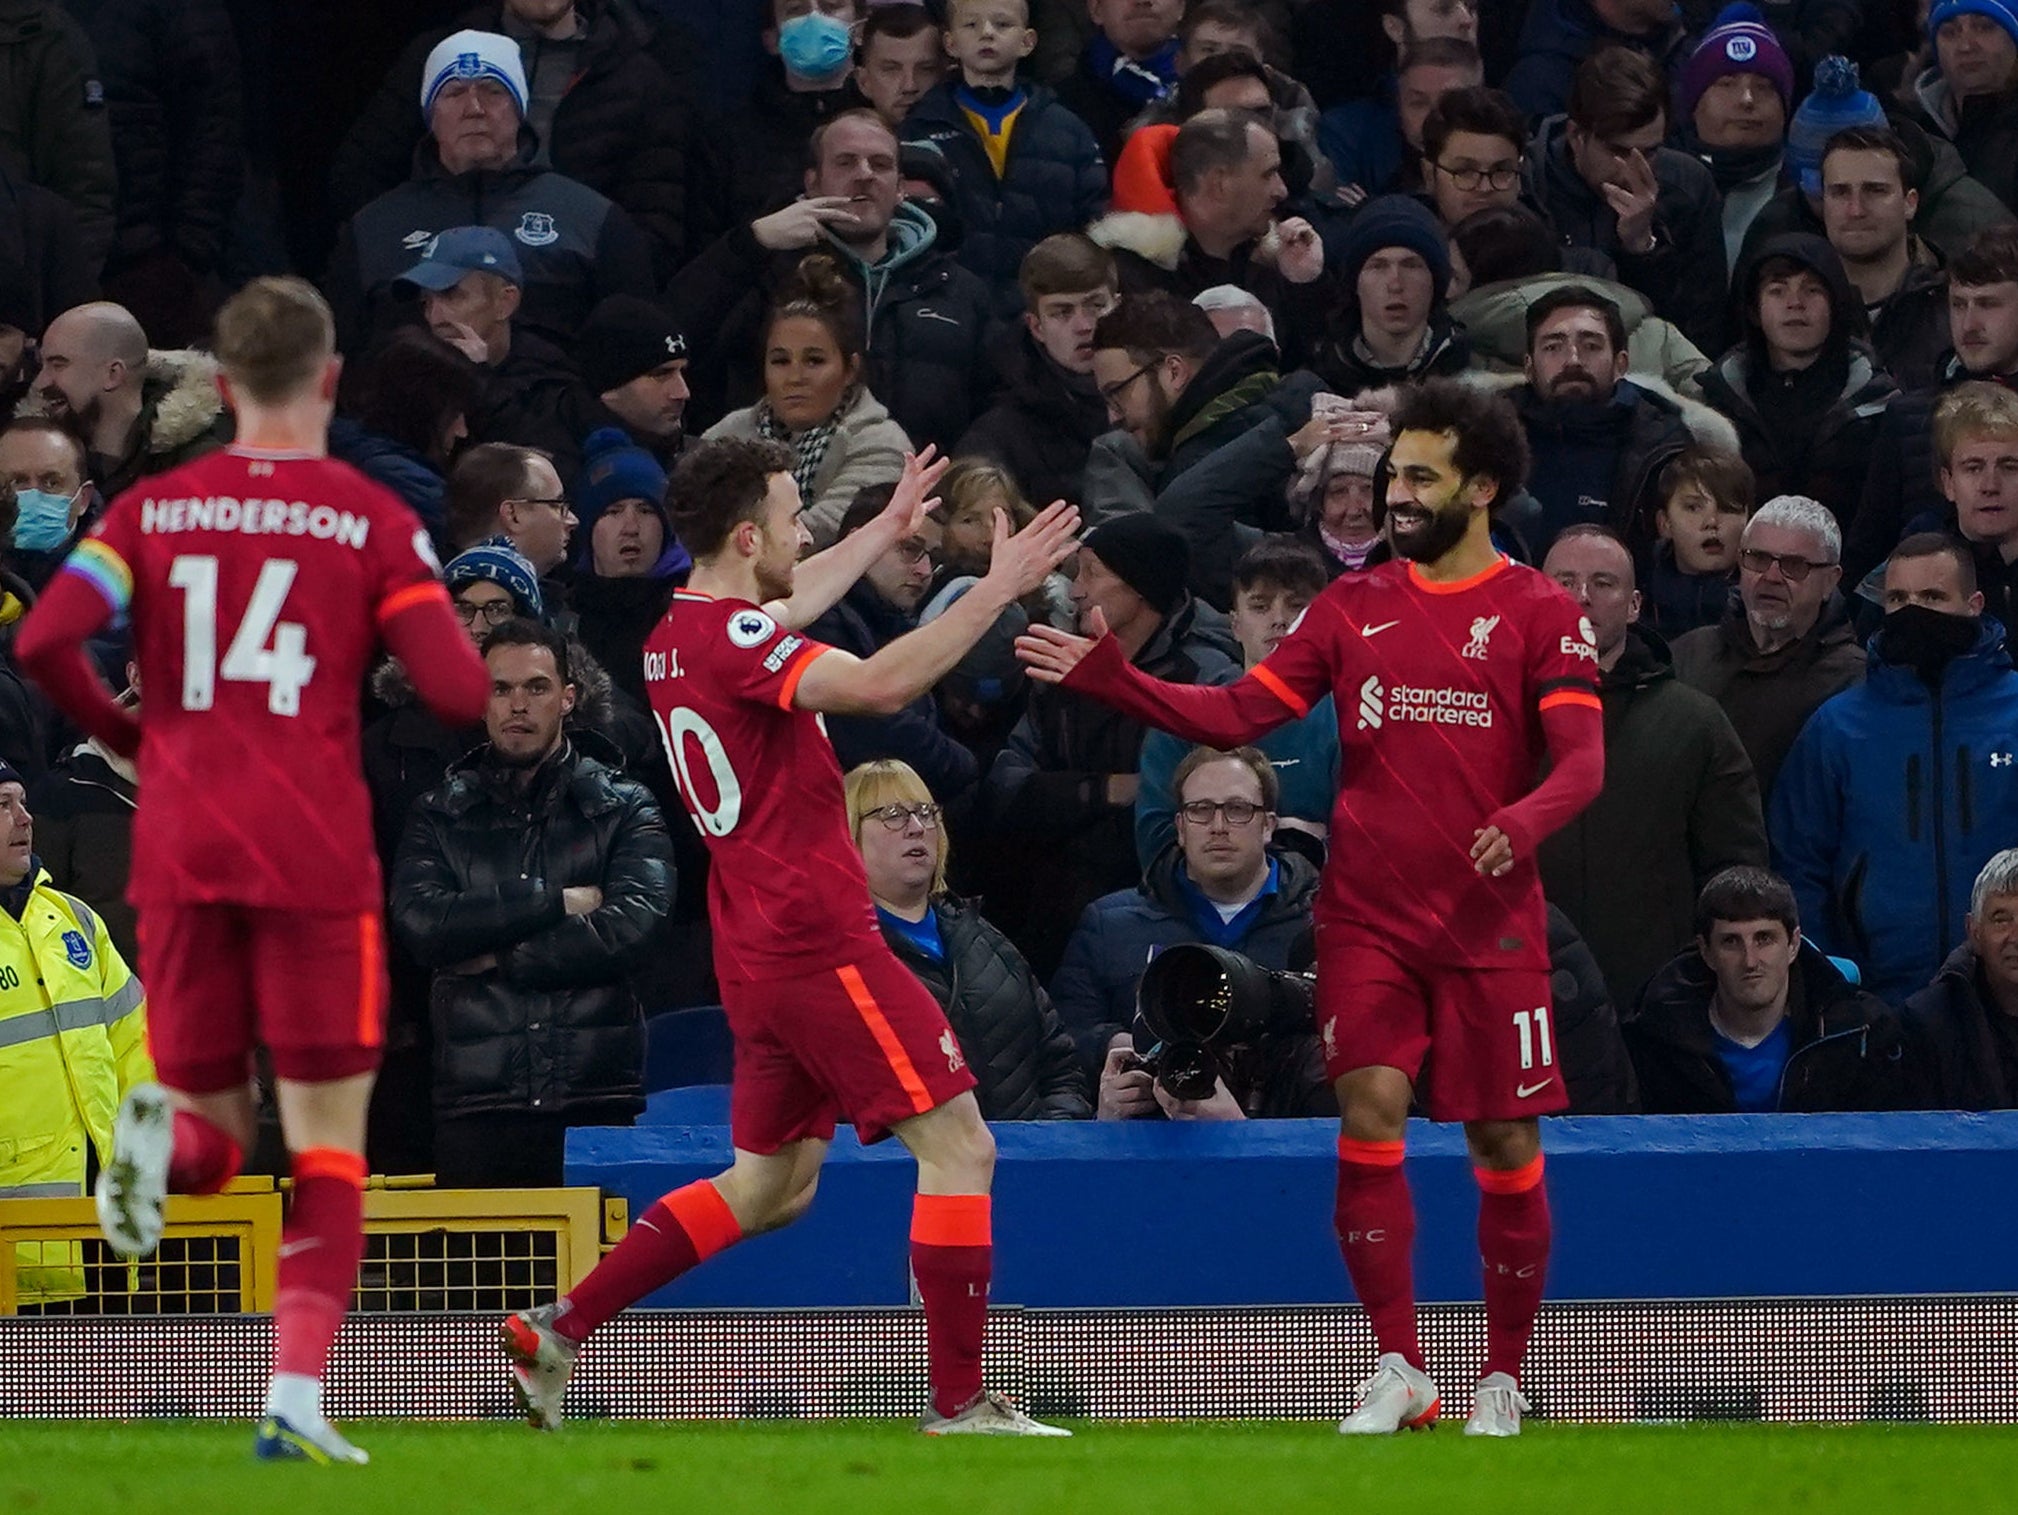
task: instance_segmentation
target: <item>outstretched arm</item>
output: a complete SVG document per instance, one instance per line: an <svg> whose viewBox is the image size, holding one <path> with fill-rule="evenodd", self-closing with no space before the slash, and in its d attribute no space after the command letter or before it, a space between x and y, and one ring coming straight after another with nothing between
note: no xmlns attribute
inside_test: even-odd
<svg viewBox="0 0 2018 1515"><path fill-rule="evenodd" d="M1040 586L1050 571L1077 549L1078 509L1060 500L1046 509L1020 532L1009 536L1007 514L996 511L991 566L987 575L935 620L894 640L866 660L836 649L820 653L806 668L791 699L797 708L834 714L891 715L935 686L1016 601Z"/></svg>
<svg viewBox="0 0 2018 1515"><path fill-rule="evenodd" d="M929 445L919 453L908 456L889 505L873 520L841 541L795 565L792 596L763 607L780 625L793 630L803 629L838 602L871 565L904 538L918 534L928 511L939 503L932 491L950 464L950 459L935 457L935 448Z"/></svg>
<svg viewBox="0 0 2018 1515"><path fill-rule="evenodd" d="M1184 686L1158 680L1134 667L1096 609L1090 613L1088 626L1096 637L1083 637L1035 623L1017 640L1016 651L1033 679L1081 692L1151 727L1222 750L1244 745L1289 721L1304 716L1328 685L1320 664L1314 661L1308 648L1292 650L1293 637L1275 655L1228 686Z"/></svg>

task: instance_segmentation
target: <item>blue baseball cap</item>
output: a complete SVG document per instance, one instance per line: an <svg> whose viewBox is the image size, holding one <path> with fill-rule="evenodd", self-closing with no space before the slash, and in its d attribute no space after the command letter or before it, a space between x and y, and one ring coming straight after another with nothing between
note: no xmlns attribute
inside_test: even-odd
<svg viewBox="0 0 2018 1515"><path fill-rule="evenodd" d="M422 248L421 261L400 275L398 279L438 293L453 288L469 271L491 272L523 288L523 269L507 235L488 226L460 226L440 232Z"/></svg>

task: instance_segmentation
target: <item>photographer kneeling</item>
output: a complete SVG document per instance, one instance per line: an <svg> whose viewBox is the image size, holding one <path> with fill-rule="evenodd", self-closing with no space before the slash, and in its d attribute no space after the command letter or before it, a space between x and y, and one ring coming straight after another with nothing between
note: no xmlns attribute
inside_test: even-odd
<svg viewBox="0 0 2018 1515"><path fill-rule="evenodd" d="M1271 855L1278 787L1274 769L1262 752L1246 746L1227 753L1199 747L1176 770L1177 843L1151 864L1140 887L1096 899L1082 915L1052 984L1052 997L1097 1085L1097 1118L1236 1119L1336 1115L1338 1106L1307 1016L1298 1032L1262 1034L1211 1049L1217 1074L1209 1094L1186 1099L1165 1086L1172 1079L1145 1066L1134 1031L1138 983L1150 961L1166 948L1192 942L1236 952L1269 971L1304 965L1318 880L1317 869L1297 854Z"/></svg>

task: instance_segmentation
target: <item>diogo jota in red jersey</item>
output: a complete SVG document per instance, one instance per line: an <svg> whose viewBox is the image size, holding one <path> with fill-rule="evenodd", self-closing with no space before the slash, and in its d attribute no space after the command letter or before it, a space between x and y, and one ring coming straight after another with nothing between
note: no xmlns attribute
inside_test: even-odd
<svg viewBox="0 0 2018 1515"><path fill-rule="evenodd" d="M323 1417L319 1389L324 1363L354 1284L359 1253L365 1112L383 1035L382 889L358 738L363 682L381 644L402 659L428 706L459 725L482 717L489 678L451 612L424 530L398 498L324 454L338 367L327 305L302 280L258 279L224 305L215 342L238 432L233 447L144 481L121 497L67 561L23 625L16 651L26 669L85 730L139 765L131 897L139 909L142 977L149 990L151 1047L164 1084L129 1091L99 1185L100 1217L116 1247L139 1256L159 1241L164 1193L214 1193L235 1173L254 1132L249 1059L256 1043L271 1053L295 1185L279 1261L276 1368L257 1445L260 1456L364 1461ZM81 649L120 614L130 617L145 703L140 717L115 702Z"/></svg>
<svg viewBox="0 0 2018 1515"><path fill-rule="evenodd" d="M1434 1119L1464 1121L1482 1193L1480 1243L1486 1274L1488 1352L1470 1432L1511 1435L1519 1426L1518 1370L1541 1295L1549 1232L1537 1117L1566 1105L1553 1042L1544 906L1536 861L1538 843L1596 797L1602 782L1602 728L1592 632L1573 601L1547 577L1503 558L1491 543L1489 510L1526 476L1526 441L1507 402L1445 381L1408 392L1398 412L1385 526L1398 560L1333 582L1272 654L1232 686L1194 689L1163 684L1136 671L1114 645L1035 626L1017 645L1034 678L1064 684L1182 737L1230 749L1304 714L1328 693L1338 714L1345 782L1332 816L1329 859L1317 906L1317 1023L1343 1114L1336 1224L1346 1264L1379 1338L1382 1360L1342 1432L1385 1431L1433 1422L1439 1405L1417 1342L1410 1262L1414 1215L1401 1165L1408 1108L1416 1096Z"/></svg>
<svg viewBox="0 0 2018 1515"><path fill-rule="evenodd" d="M788 1224L805 1210L838 1118L849 1117L866 1142L894 1133L919 1161L919 1187L912 1214L911 1263L926 1318L930 1400L922 1427L929 1434L1062 1435L982 1390L981 1363L992 1262L990 1189L994 1151L959 1044L937 1003L891 953L875 924L866 876L848 827L841 774L821 714L888 715L935 685L1018 598L1034 590L1074 546L1077 510L1055 503L1012 538L999 511L989 572L948 612L863 660L807 639L801 631L877 557L917 530L944 465L911 458L889 507L866 527L803 564L797 557L810 544L788 453L774 444L721 440L690 449L671 484L677 530L695 556L695 571L643 651L649 695L681 794L711 852L710 910L724 1004L736 1042L729 1170L660 1198L604 1262L562 1301L506 1320L502 1336L530 1421L555 1427L579 1343L621 1309L746 1236Z"/></svg>

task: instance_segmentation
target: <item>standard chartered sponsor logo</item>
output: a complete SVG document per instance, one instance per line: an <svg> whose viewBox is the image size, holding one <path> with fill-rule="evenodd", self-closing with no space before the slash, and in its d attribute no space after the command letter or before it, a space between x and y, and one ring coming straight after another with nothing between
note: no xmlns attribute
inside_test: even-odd
<svg viewBox="0 0 2018 1515"><path fill-rule="evenodd" d="M1359 692L1359 711L1358 730L1379 729L1383 723L1383 685L1377 676L1369 676L1362 685Z"/></svg>
<svg viewBox="0 0 2018 1515"><path fill-rule="evenodd" d="M1458 688L1397 685L1387 690L1377 677L1369 677L1359 688L1358 730L1378 730L1390 722L1397 722L1489 728L1494 725L1494 715L1487 692Z"/></svg>

